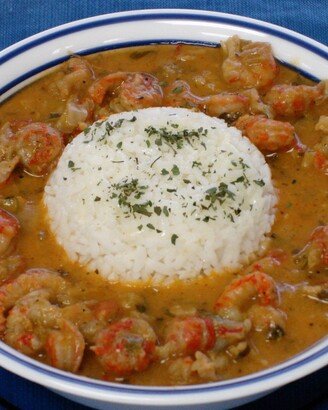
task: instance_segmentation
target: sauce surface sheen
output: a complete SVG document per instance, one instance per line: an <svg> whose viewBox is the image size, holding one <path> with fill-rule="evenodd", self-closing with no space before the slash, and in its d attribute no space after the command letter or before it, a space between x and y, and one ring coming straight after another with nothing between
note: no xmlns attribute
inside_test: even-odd
<svg viewBox="0 0 328 410"><path fill-rule="evenodd" d="M293 256L305 246L312 232L316 227L327 223L328 206L327 195L327 177L313 167L302 168L302 159L295 150L265 155L279 196L275 222L271 232L270 249L283 249L287 255L286 259L270 273L280 292L280 307L287 315L285 336L277 340L269 341L259 332L251 331L249 338L249 352L244 358L230 360L218 379L226 379L240 376L266 368L281 362L305 349L327 334L328 326L328 304L309 298L297 289L305 283L312 285L322 284L326 279L325 272L321 271L309 273L294 263ZM181 281L166 287L125 286L119 283L108 283L98 275L70 262L56 241L47 224L42 203L43 189L48 176L34 177L20 169L16 169L14 178L0 190L2 204L5 198L17 198L21 204L15 212L21 226L16 252L24 257L26 268L45 268L59 271L73 287L68 304L86 300L105 300L112 298L140 315L147 315L157 333L161 334L165 322L174 316L170 307L178 305L186 309L195 309L199 312L211 312L217 298L236 275L202 277L190 282ZM222 77L220 68L223 60L221 49L186 45L157 45L118 50L96 54L86 57L98 78L110 72L147 72L157 77L165 90L165 86L177 80L184 80L191 86L193 93L202 96L231 90ZM7 122L27 119L55 124L59 114L65 109L65 102L54 85L64 76L64 66L22 90L0 106L0 127ZM155 362L147 369L121 378L114 374L105 373L92 352L88 351L77 374L138 385L174 385L180 382L166 373L171 361ZM314 128L320 116L328 113L328 100L314 107L304 116L291 120L302 143L312 148L320 139L321 133ZM275 84L314 84L290 69L280 65ZM193 376L187 383L203 382L203 379ZM45 355L41 354L36 358L47 363Z"/></svg>

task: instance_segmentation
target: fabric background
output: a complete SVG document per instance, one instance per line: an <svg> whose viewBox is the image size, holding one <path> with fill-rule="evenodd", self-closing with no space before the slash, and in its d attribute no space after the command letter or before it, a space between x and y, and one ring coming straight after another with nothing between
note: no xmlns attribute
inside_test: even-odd
<svg viewBox="0 0 328 410"><path fill-rule="evenodd" d="M51 27L77 19L113 12L136 9L159 8L193 8L237 14L259 19L286 27L313 38L327 45L328 41L328 0L222 0L117 0L113 1L99 0L0 0L0 50L26 37ZM327 410L328 406L327 388L328 384L328 369L323 369L318 372L299 381L295 382L252 404L240 407L240 410L302 409ZM59 409L64 410L82 410L86 408L66 400L42 387L14 375L0 368L0 409L11 409L34 410L44 409L51 410Z"/></svg>

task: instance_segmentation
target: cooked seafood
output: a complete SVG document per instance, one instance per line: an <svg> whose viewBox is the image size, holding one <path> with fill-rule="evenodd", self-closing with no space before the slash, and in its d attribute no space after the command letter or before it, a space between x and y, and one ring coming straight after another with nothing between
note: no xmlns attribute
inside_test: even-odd
<svg viewBox="0 0 328 410"><path fill-rule="evenodd" d="M276 62L270 44L246 41L234 36L217 48L186 45L154 45L106 52L85 57L73 56L57 70L18 92L0 106L0 337L13 348L42 362L63 370L118 383L165 385L202 383L237 377L269 367L295 355L327 334L328 213L327 192L328 158L328 103L326 82L315 83ZM254 195L268 188L272 178L275 188L272 219L256 249L240 238L238 221L245 230L258 203ZM191 118L205 115L214 126L225 120L229 136L245 142L241 145L231 144L219 153L211 151L214 130L202 126L192 129ZM61 207L58 221L50 226L49 213L43 201L45 186L56 176L59 187L70 187L71 206L66 192L55 204ZM72 239L74 245L88 249L87 259L73 258L66 243L60 243L56 230L64 219L63 230L74 220L84 233ZM117 232L100 243L97 236L111 220L113 230L118 217L122 223L125 238L135 249L135 255L120 246ZM202 257L209 264L196 266L193 258L200 250L194 245L195 235L184 220L191 216L203 230ZM188 112L188 127L183 128L171 119L156 129L161 106L166 113ZM78 140L86 151L93 179L90 188L83 190L87 162L64 157L69 152L79 156ZM251 147L268 171L265 178L252 177L256 163L245 161ZM109 271L113 261L107 247L116 255L114 281L106 280L96 262L99 254ZM139 123L135 117L145 110L153 113L153 125L134 132ZM216 253L228 231L231 241L219 258L225 268L214 270ZM168 229L173 214L181 204L182 233ZM215 248L210 244L218 211L227 224L217 234ZM262 220L259 216L247 232L253 241ZM164 278L173 277L174 281L153 283L159 271L158 258ZM231 254L242 258L240 265L231 267ZM117 219L108 214L109 205L114 202ZM115 158L106 157L106 144L111 145ZM96 213L102 217L95 226L90 221ZM160 192L155 199L150 196L150 186ZM126 180L127 163L132 167L131 179ZM130 276L128 285L119 276L127 272ZM125 138L115 140L124 128ZM114 114L117 121L113 123L107 118ZM113 169L118 181L111 181ZM221 168L213 164L219 158ZM56 172L64 165L64 174Z"/></svg>

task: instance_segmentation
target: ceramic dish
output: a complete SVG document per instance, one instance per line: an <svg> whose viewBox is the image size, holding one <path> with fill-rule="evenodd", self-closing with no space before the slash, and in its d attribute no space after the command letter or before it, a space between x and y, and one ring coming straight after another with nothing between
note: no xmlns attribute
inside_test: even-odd
<svg viewBox="0 0 328 410"><path fill-rule="evenodd" d="M328 67L328 48L317 42L287 29L247 18L219 13L187 10L148 10L104 15L78 21L54 28L24 40L0 52L0 93L3 100L57 64L67 59L71 53L86 54L116 48L153 43L174 43L179 42L211 45L216 44L235 34L245 39L271 42L276 58L283 62L316 79L327 77ZM218 409L235 407L260 397L287 383L300 378L328 364L328 337L300 354L275 367L237 379L201 385L171 388L126 386L94 380L69 374L41 364L17 352L0 341L0 365L12 372L49 388L66 397L83 404L100 409L109 408L110 404L119 409L154 406L158 408L175 407L179 405L202 409L213 408Z"/></svg>

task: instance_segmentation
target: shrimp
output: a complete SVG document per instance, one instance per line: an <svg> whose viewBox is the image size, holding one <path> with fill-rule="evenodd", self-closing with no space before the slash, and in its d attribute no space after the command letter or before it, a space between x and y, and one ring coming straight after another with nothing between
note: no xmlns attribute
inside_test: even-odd
<svg viewBox="0 0 328 410"><path fill-rule="evenodd" d="M299 85L291 85L281 84L273 86L265 96L264 100L272 109L276 116L293 117L299 117L305 114L310 108L319 103L325 98L326 90L326 86L324 82L321 82L315 86Z"/></svg>
<svg viewBox="0 0 328 410"><path fill-rule="evenodd" d="M76 326L69 321L64 319L61 319L57 321L58 330L52 330L48 336L45 345L45 349L47 354L50 359L51 365L62 370L73 372L73 373L77 371L82 361L85 348L85 342L82 335Z"/></svg>
<svg viewBox="0 0 328 410"><path fill-rule="evenodd" d="M209 316L207 317L193 316L182 318L176 318L171 321L166 329L165 344L157 349L159 356L166 357L172 354L187 355L191 355L198 351L206 352L212 350L221 350L228 345L240 340L244 339L249 329L248 323L237 322L223 319L218 316Z"/></svg>
<svg viewBox="0 0 328 410"><path fill-rule="evenodd" d="M177 358L169 364L169 374L174 380L175 384L185 384L192 381L196 382L193 376L195 376L208 381L214 381L218 379L220 373L228 364L228 359L224 354L212 357L203 353L204 352L197 351L193 357L189 356Z"/></svg>
<svg viewBox="0 0 328 410"><path fill-rule="evenodd" d="M267 117L269 118L273 118L273 114L271 108L263 102L256 88L251 88L243 91L242 94L243 95L249 99L249 113L254 115L257 114L263 114Z"/></svg>
<svg viewBox="0 0 328 410"><path fill-rule="evenodd" d="M6 320L5 313L15 305L18 300L27 294L35 290L44 289L48 290L51 296L56 296L65 289L65 281L57 272L44 269L29 269L24 273L17 277L16 279L5 282L0 288L0 332L4 328Z"/></svg>
<svg viewBox="0 0 328 410"><path fill-rule="evenodd" d="M93 343L97 334L102 330L107 327L110 322L115 319L120 311L120 307L119 304L112 300L99 302L91 301L80 302L63 308L62 311L63 317L76 325L88 343Z"/></svg>
<svg viewBox="0 0 328 410"><path fill-rule="evenodd" d="M205 98L197 96L191 92L190 87L188 83L182 80L176 80L167 88L166 93L164 100L164 105L173 107L177 107L198 108L203 107L205 103Z"/></svg>
<svg viewBox="0 0 328 410"><path fill-rule="evenodd" d="M185 357L180 357L176 359L169 365L168 370L170 376L174 381L175 385L184 384L189 383L192 376L192 366L194 362L193 358L191 356L187 356Z"/></svg>
<svg viewBox="0 0 328 410"><path fill-rule="evenodd" d="M320 226L316 228L315 228L310 237L310 245L313 249L317 249L319 250L318 254L316 250L316 252L320 259L317 264L323 266L328 267L328 225L324 225L326 226Z"/></svg>
<svg viewBox="0 0 328 410"><path fill-rule="evenodd" d="M74 96L67 101L65 110L64 111L58 120L56 124L57 128L62 132L67 133L71 133L76 130L80 131L86 128L88 121L92 120L92 116L94 105L93 101L89 98L85 98L85 99L81 101Z"/></svg>
<svg viewBox="0 0 328 410"><path fill-rule="evenodd" d="M270 115L269 109L261 101L258 93L256 89L245 90L243 93L234 93L222 92L214 95L199 97L192 93L188 83L181 80L177 80L168 89L168 93L165 98L165 104L171 106L180 106L199 109L209 115L225 119L224 120L230 124L237 120L240 115L247 113L265 113Z"/></svg>
<svg viewBox="0 0 328 410"><path fill-rule="evenodd" d="M19 158L20 157L17 156L13 157L13 158L1 161L0 166L0 186L6 182L9 178L19 162Z"/></svg>
<svg viewBox="0 0 328 410"><path fill-rule="evenodd" d="M116 88L120 86L128 77L128 73L124 72L117 72L108 75L97 80L90 86L88 92L95 104L101 105L103 102L108 91L112 91Z"/></svg>
<svg viewBox="0 0 328 410"><path fill-rule="evenodd" d="M107 371L113 372L119 375L124 375L145 370L155 358L154 354L155 352L156 336L150 325L144 319L130 318L124 318L119 321L110 325L97 335L94 346L91 347L103 367Z"/></svg>
<svg viewBox="0 0 328 410"><path fill-rule="evenodd" d="M314 164L315 168L321 171L325 174L328 175L328 156L322 153L321 150L316 150L318 151L314 151ZM325 145L327 148L327 143Z"/></svg>
<svg viewBox="0 0 328 410"><path fill-rule="evenodd" d="M6 183L15 168L19 162L19 158L15 152L14 148L15 146L12 139L13 133L9 123L5 123L3 127L1 128L0 133L0 186Z"/></svg>
<svg viewBox="0 0 328 410"><path fill-rule="evenodd" d="M208 97L207 98L205 104L205 112L209 115L218 117L229 120L227 122L231 123L235 121L241 115L248 112L250 106L248 97L242 94L234 93L229 93L224 92Z"/></svg>
<svg viewBox="0 0 328 410"><path fill-rule="evenodd" d="M252 143L257 146L260 150L272 152L283 150L287 150L298 144L295 134L295 129L291 124L266 118L264 115L257 115L253 116L245 115L236 120L235 126L242 131L245 136L249 138Z"/></svg>
<svg viewBox="0 0 328 410"><path fill-rule="evenodd" d="M254 304L249 309L246 316L250 319L255 330L261 332L268 329L267 336L267 340L275 340L284 335L285 331L286 314L277 308L269 305L262 305ZM275 271L277 266L280 266L283 261L287 259L287 254L281 249L273 249L265 256L251 265L245 270L245 274L251 274L255 271L266 272L270 273Z"/></svg>
<svg viewBox="0 0 328 410"><path fill-rule="evenodd" d="M259 42L242 42L238 36L234 36L222 43L222 48L226 55L222 65L222 72L224 80L229 84L237 88L262 88L270 86L277 74L278 68L273 56L271 46L269 43Z"/></svg>
<svg viewBox="0 0 328 410"><path fill-rule="evenodd" d="M295 261L299 264L304 268L308 268L310 272L316 269L324 268L327 269L328 267L328 225L316 227L311 234L309 242L306 245L295 257Z"/></svg>
<svg viewBox="0 0 328 410"><path fill-rule="evenodd" d="M185 355L193 354L197 351L206 351L214 348L216 338L213 320L209 318L205 318L194 316L183 318L176 318L172 320L166 330L165 343L170 343L172 346L172 351Z"/></svg>
<svg viewBox="0 0 328 410"><path fill-rule="evenodd" d="M111 98L110 103L111 110L115 112L127 111L144 108L160 106L162 103L163 96L162 89L158 82L157 78L147 73L138 73L119 72L110 74L94 82L89 89L89 94L95 103L99 105L102 104L106 94L110 91L114 91L114 98Z"/></svg>
<svg viewBox="0 0 328 410"><path fill-rule="evenodd" d="M47 124L38 122L24 121L13 121L4 125L0 133L0 143L3 163L0 167L0 183L4 183L10 176L14 169L18 164L22 164L27 171L36 175L42 175L48 172L54 162L63 150L63 142L61 134L56 130Z"/></svg>
<svg viewBox="0 0 328 410"><path fill-rule="evenodd" d="M246 269L245 273L249 274L257 270L258 271L263 271L268 272L270 273L275 271L276 267L281 265L281 263L287 259L287 255L286 252L281 249L277 248L279 249L273 249L266 255L252 264Z"/></svg>
<svg viewBox="0 0 328 410"><path fill-rule="evenodd" d="M319 121L316 123L315 128L316 131L320 131L325 133L328 134L328 115L322 115L321 117L320 115Z"/></svg>
<svg viewBox="0 0 328 410"><path fill-rule="evenodd" d="M120 311L120 305L116 302L113 300L104 300L106 301L96 302L91 308L93 313L97 320L102 321L108 322L112 320Z"/></svg>
<svg viewBox="0 0 328 410"><path fill-rule="evenodd" d="M225 289L216 302L214 308L217 313L222 316L234 320L242 320L245 309L248 313L247 317L252 316L249 312L249 307L254 303L262 307L261 316L257 316L261 321L261 327L257 319L257 330L263 330L267 328L267 324L271 328L274 324L272 320L273 316L273 309L276 309L276 314L279 319L278 325L284 326L283 315L277 310L278 300L278 292L274 280L268 275L260 271L256 271L240 278L233 280Z"/></svg>
<svg viewBox="0 0 328 410"><path fill-rule="evenodd" d="M63 142L61 134L57 130L45 123L35 122L37 123L31 123L19 129L14 138L16 142L16 151L21 163L27 171L35 175L45 175L50 169L55 160L59 157L63 149Z"/></svg>
<svg viewBox="0 0 328 410"><path fill-rule="evenodd" d="M9 251L14 239L17 235L20 228L20 225L16 217L4 210L0 208L0 256L2 256Z"/></svg>
<svg viewBox="0 0 328 410"><path fill-rule="evenodd" d="M86 84L94 78L94 73L89 63L84 59L78 56L74 56L69 59L66 66L66 75L62 79L58 81L57 85L63 98L68 98L71 93L77 93L83 89Z"/></svg>
<svg viewBox="0 0 328 410"><path fill-rule="evenodd" d="M14 306L9 312L6 323L6 327L4 335L5 342L17 350L28 355L32 355L39 352L42 348L44 344L44 329L50 326L54 326L60 316L59 308L51 304L48 300L50 296L48 291L43 289L29 293L18 300Z"/></svg>
<svg viewBox="0 0 328 410"><path fill-rule="evenodd" d="M322 172L326 175L328 175L328 135L322 141L314 146L314 149L307 149L304 154L302 162L302 167L306 168L312 165L318 170Z"/></svg>
<svg viewBox="0 0 328 410"><path fill-rule="evenodd" d="M57 368L73 372L77 371L83 357L85 345L83 337L75 325L69 321L62 318L61 310L58 306L52 305L48 300L51 294L46 290L38 290L32 292L20 299L10 311L6 322L5 341L14 348L28 355L33 355L44 350L52 365Z"/></svg>
<svg viewBox="0 0 328 410"><path fill-rule="evenodd" d="M325 134L320 138L319 142L314 145L313 149L307 149L304 155L302 163L302 167L307 167L312 164L317 169L328 175L328 116L321 116L315 127L315 130L323 132Z"/></svg>
<svg viewBox="0 0 328 410"><path fill-rule="evenodd" d="M256 114L260 113L271 116L270 109L262 102L256 88L251 88L253 89L246 90L241 93L230 93L224 92L204 98L205 112L209 115L218 117L223 119L230 124L234 122L242 115L247 113Z"/></svg>
<svg viewBox="0 0 328 410"><path fill-rule="evenodd" d="M20 255L10 255L3 258L0 258L0 281L4 281L6 279L11 275L17 273L22 272L25 266L25 262L23 257Z"/></svg>

